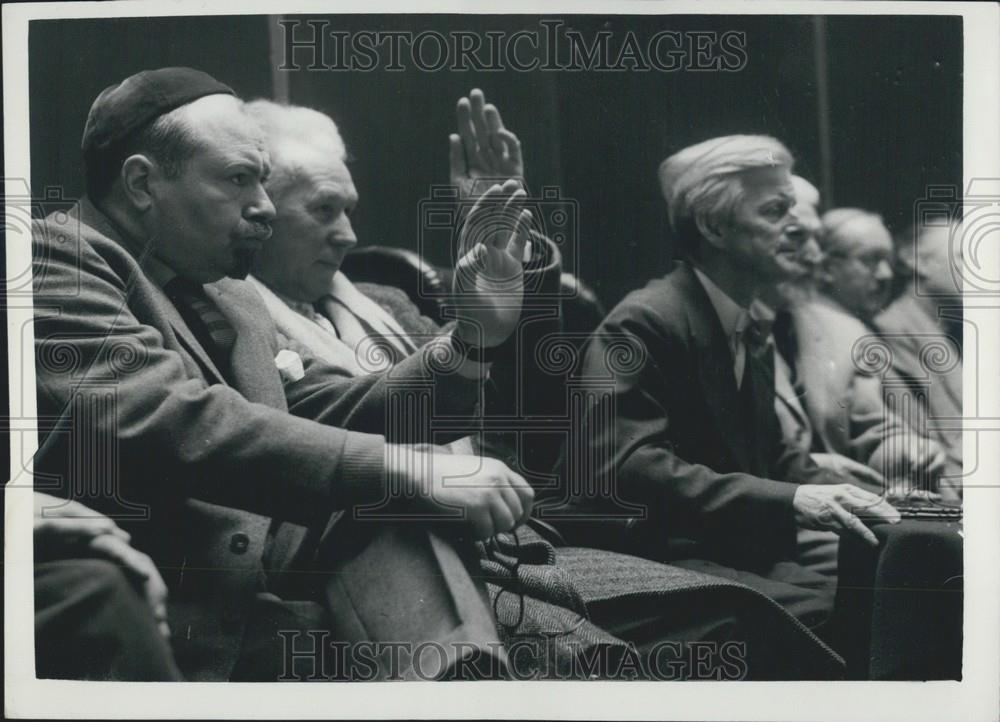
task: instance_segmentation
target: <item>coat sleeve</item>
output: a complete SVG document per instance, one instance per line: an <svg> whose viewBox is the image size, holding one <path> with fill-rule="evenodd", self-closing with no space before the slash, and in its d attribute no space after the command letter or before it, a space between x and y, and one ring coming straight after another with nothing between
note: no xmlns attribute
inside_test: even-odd
<svg viewBox="0 0 1000 722"><path fill-rule="evenodd" d="M619 309L590 340L584 364L588 379L611 375L614 381L613 412L601 407L588 409L585 438L596 447L594 458L607 460L598 470L601 480L597 488L611 488L627 502L645 505L649 524L665 526L666 535L694 539L712 545L735 536L751 540L764 554L787 552L795 537L792 501L797 484L754 477L743 473L719 473L704 464L690 462L675 451L677 430L689 421L679 417L671 401L670 385L687 383L691 364L689 344L650 309L630 308L626 313ZM613 355L612 345L624 341L640 353L643 361L624 368L609 362ZM593 422L603 416L614 420L599 426Z"/></svg>
<svg viewBox="0 0 1000 722"><path fill-rule="evenodd" d="M304 406L326 425L248 400L233 388L221 384L211 385L189 370L182 355L166 346L160 329L139 320L130 308L126 263L98 254L88 243L58 244L36 227L34 281L36 370L39 413L45 420L35 471L56 476L68 484L115 484L105 508L121 499L193 498L308 524L333 509L384 498L384 437L379 434L351 432L328 424L351 421L351 406L371 405L371 385L352 392L350 382L340 376L325 394L329 401L310 406L294 394L288 404L297 412Z"/></svg>
<svg viewBox="0 0 1000 722"><path fill-rule="evenodd" d="M287 339L281 340L285 347L296 351L303 358L305 375L300 381L284 386L291 414L354 431L380 435L392 443L446 443L467 434L482 393L482 383L456 373L461 362L446 333L427 343L388 371L353 377L313 356L305 346Z"/></svg>

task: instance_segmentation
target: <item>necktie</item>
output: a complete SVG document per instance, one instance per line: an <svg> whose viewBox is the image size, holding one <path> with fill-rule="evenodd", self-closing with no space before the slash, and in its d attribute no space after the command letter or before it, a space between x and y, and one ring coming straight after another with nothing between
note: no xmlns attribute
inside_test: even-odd
<svg viewBox="0 0 1000 722"><path fill-rule="evenodd" d="M740 390L740 404L749 447L755 468L748 471L760 475L767 475L768 440L770 436L770 425L773 415L774 383L774 358L769 341L772 321L751 318L743 333L742 337L746 350L746 360Z"/></svg>
<svg viewBox="0 0 1000 722"><path fill-rule="evenodd" d="M236 339L235 329L205 292L203 286L188 280L176 277L163 288L194 333L224 374L228 373L230 355Z"/></svg>
<svg viewBox="0 0 1000 722"><path fill-rule="evenodd" d="M769 339L773 328L773 321L762 319L755 319L751 317L743 333L743 341L747 350L748 356L758 361L765 361L770 349Z"/></svg>
<svg viewBox="0 0 1000 722"><path fill-rule="evenodd" d="M341 300L330 295L322 297L314 307L333 324L340 339L357 352L362 341L380 349L383 355L390 360L390 365L394 365L407 357L416 347L403 336L398 334L386 335L361 315L356 313Z"/></svg>

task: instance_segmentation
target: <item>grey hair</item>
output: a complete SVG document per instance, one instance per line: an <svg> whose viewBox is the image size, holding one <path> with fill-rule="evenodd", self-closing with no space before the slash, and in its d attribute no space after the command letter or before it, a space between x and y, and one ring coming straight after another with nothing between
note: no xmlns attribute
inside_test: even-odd
<svg viewBox="0 0 1000 722"><path fill-rule="evenodd" d="M681 240L690 243L697 234L697 222L728 223L737 204L744 192L738 177L744 172L762 168L785 167L791 170L795 159L784 145L772 137L760 135L731 135L713 138L685 148L665 159L659 167L658 174L662 193L667 204L670 224Z"/></svg>
<svg viewBox="0 0 1000 722"><path fill-rule="evenodd" d="M885 227L883 217L877 213L857 208L837 208L826 212L821 218L822 228L818 241L824 253L834 252L842 247L846 240L845 235L845 229L851 224L858 220L866 220L876 222Z"/></svg>
<svg viewBox="0 0 1000 722"><path fill-rule="evenodd" d="M246 112L261 128L264 133L269 151L272 168L267 184L269 193L279 195L298 173L298 167L295 161L298 153L310 153L329 155L346 162L348 158L347 150L335 121L327 115L317 110L301 106L281 104L265 99L256 99L246 104ZM288 152L291 148L297 152Z"/></svg>

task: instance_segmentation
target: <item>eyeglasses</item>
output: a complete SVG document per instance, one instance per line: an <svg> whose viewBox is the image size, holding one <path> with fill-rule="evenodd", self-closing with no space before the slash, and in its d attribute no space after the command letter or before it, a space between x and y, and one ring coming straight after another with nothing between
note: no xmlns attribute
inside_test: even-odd
<svg viewBox="0 0 1000 722"><path fill-rule="evenodd" d="M483 570L488 573L488 579L498 587L492 605L495 619L508 637L515 637L524 622L526 602L525 597L530 587L520 575L520 567L522 548L516 529L508 532L495 535L483 543L485 558L482 563ZM585 606L581 600L571 606L579 619L562 629L545 630L541 633L549 639L573 633L588 621Z"/></svg>
<svg viewBox="0 0 1000 722"><path fill-rule="evenodd" d="M881 252L872 252L856 255L851 253L840 251L828 252L826 256L856 261L873 274L878 270L882 263L891 264L892 260L891 256Z"/></svg>

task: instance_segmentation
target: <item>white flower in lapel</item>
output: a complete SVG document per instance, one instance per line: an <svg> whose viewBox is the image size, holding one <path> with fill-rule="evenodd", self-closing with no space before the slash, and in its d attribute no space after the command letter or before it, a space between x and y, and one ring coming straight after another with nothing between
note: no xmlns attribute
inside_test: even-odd
<svg viewBox="0 0 1000 722"><path fill-rule="evenodd" d="M283 349L275 356L275 364L278 369L283 382L287 384L298 381L304 377L304 368L301 358L298 353L287 349Z"/></svg>

